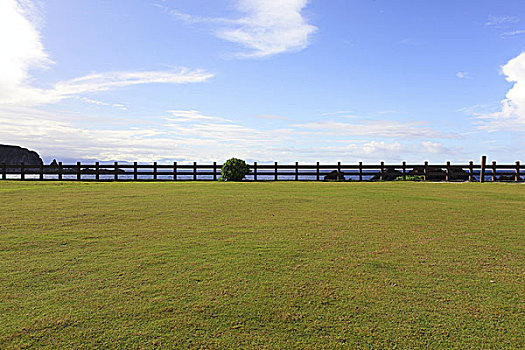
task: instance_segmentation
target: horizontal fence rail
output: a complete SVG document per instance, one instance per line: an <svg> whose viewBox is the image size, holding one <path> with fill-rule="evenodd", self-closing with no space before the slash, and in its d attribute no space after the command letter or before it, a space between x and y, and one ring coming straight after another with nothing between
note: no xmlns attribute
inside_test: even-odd
<svg viewBox="0 0 525 350"><path fill-rule="evenodd" d="M521 165L519 161L514 164L498 164L494 162L487 164L483 158L481 164L470 163L461 165L454 165L449 162L445 164L430 164L426 162L422 164L386 164L382 162L378 164L343 164L339 163L330 165L317 163L313 164L280 164L276 162L272 164L249 164L250 174L246 176L246 181L321 181L326 180L367 181L387 181L399 179L412 179L417 175L417 179L429 181L495 181L518 182L523 181L525 166ZM132 163L120 164L116 162L109 164L83 164L79 161L75 164L64 164L60 162L53 165L0 164L0 180L36 180L89 181L215 181L220 178L222 165L215 162L211 164L179 164L175 162L171 164L144 164Z"/></svg>

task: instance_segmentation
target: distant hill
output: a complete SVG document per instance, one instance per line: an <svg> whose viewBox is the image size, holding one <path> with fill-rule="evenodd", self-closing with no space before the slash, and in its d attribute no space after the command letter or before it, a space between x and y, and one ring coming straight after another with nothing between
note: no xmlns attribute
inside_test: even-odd
<svg viewBox="0 0 525 350"><path fill-rule="evenodd" d="M43 162L39 155L34 151L18 146L6 145L0 145L0 164L4 163L10 165L17 165L23 163L27 165L42 165Z"/></svg>

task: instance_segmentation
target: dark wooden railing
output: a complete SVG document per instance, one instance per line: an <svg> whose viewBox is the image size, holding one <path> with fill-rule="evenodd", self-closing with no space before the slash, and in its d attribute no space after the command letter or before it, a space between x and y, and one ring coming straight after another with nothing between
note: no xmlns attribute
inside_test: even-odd
<svg viewBox="0 0 525 350"><path fill-rule="evenodd" d="M335 171L347 180L360 181L405 179L412 175L418 175L422 180L439 181L511 181L518 182L523 180L525 166L521 165L519 161L514 164L498 164L494 162L487 167L485 156L479 165L473 163L458 165L452 165L449 161L445 164L409 164L405 162L395 165L382 163L365 165L361 161L357 164L340 164L324 165L319 163L313 164L280 164L276 162L272 164L250 164L250 174L246 177L246 181L322 181L331 172ZM116 162L109 164L83 164L79 161L75 164L64 164L60 162L55 166L44 165L0 164L0 180L42 180L86 181L215 181L220 178L222 165L215 162L211 164L180 164L176 162L169 164L137 164L120 164Z"/></svg>

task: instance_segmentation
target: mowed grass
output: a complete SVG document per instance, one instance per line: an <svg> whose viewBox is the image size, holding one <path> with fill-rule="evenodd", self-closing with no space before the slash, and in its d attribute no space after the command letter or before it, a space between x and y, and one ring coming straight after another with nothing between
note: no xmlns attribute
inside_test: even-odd
<svg viewBox="0 0 525 350"><path fill-rule="evenodd" d="M0 348L114 349L182 348L209 349L395 349L425 348L434 349L516 349L525 347L524 310L525 185L509 184L363 183L130 183L0 182Z"/></svg>

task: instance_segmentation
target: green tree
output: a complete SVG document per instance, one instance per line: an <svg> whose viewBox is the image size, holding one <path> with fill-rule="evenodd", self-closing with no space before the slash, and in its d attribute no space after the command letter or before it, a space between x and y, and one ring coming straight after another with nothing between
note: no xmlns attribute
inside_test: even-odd
<svg viewBox="0 0 525 350"><path fill-rule="evenodd" d="M249 167L244 160L239 159L235 158L229 158L223 165L221 170L221 174L220 181L242 181L246 175L250 173Z"/></svg>

